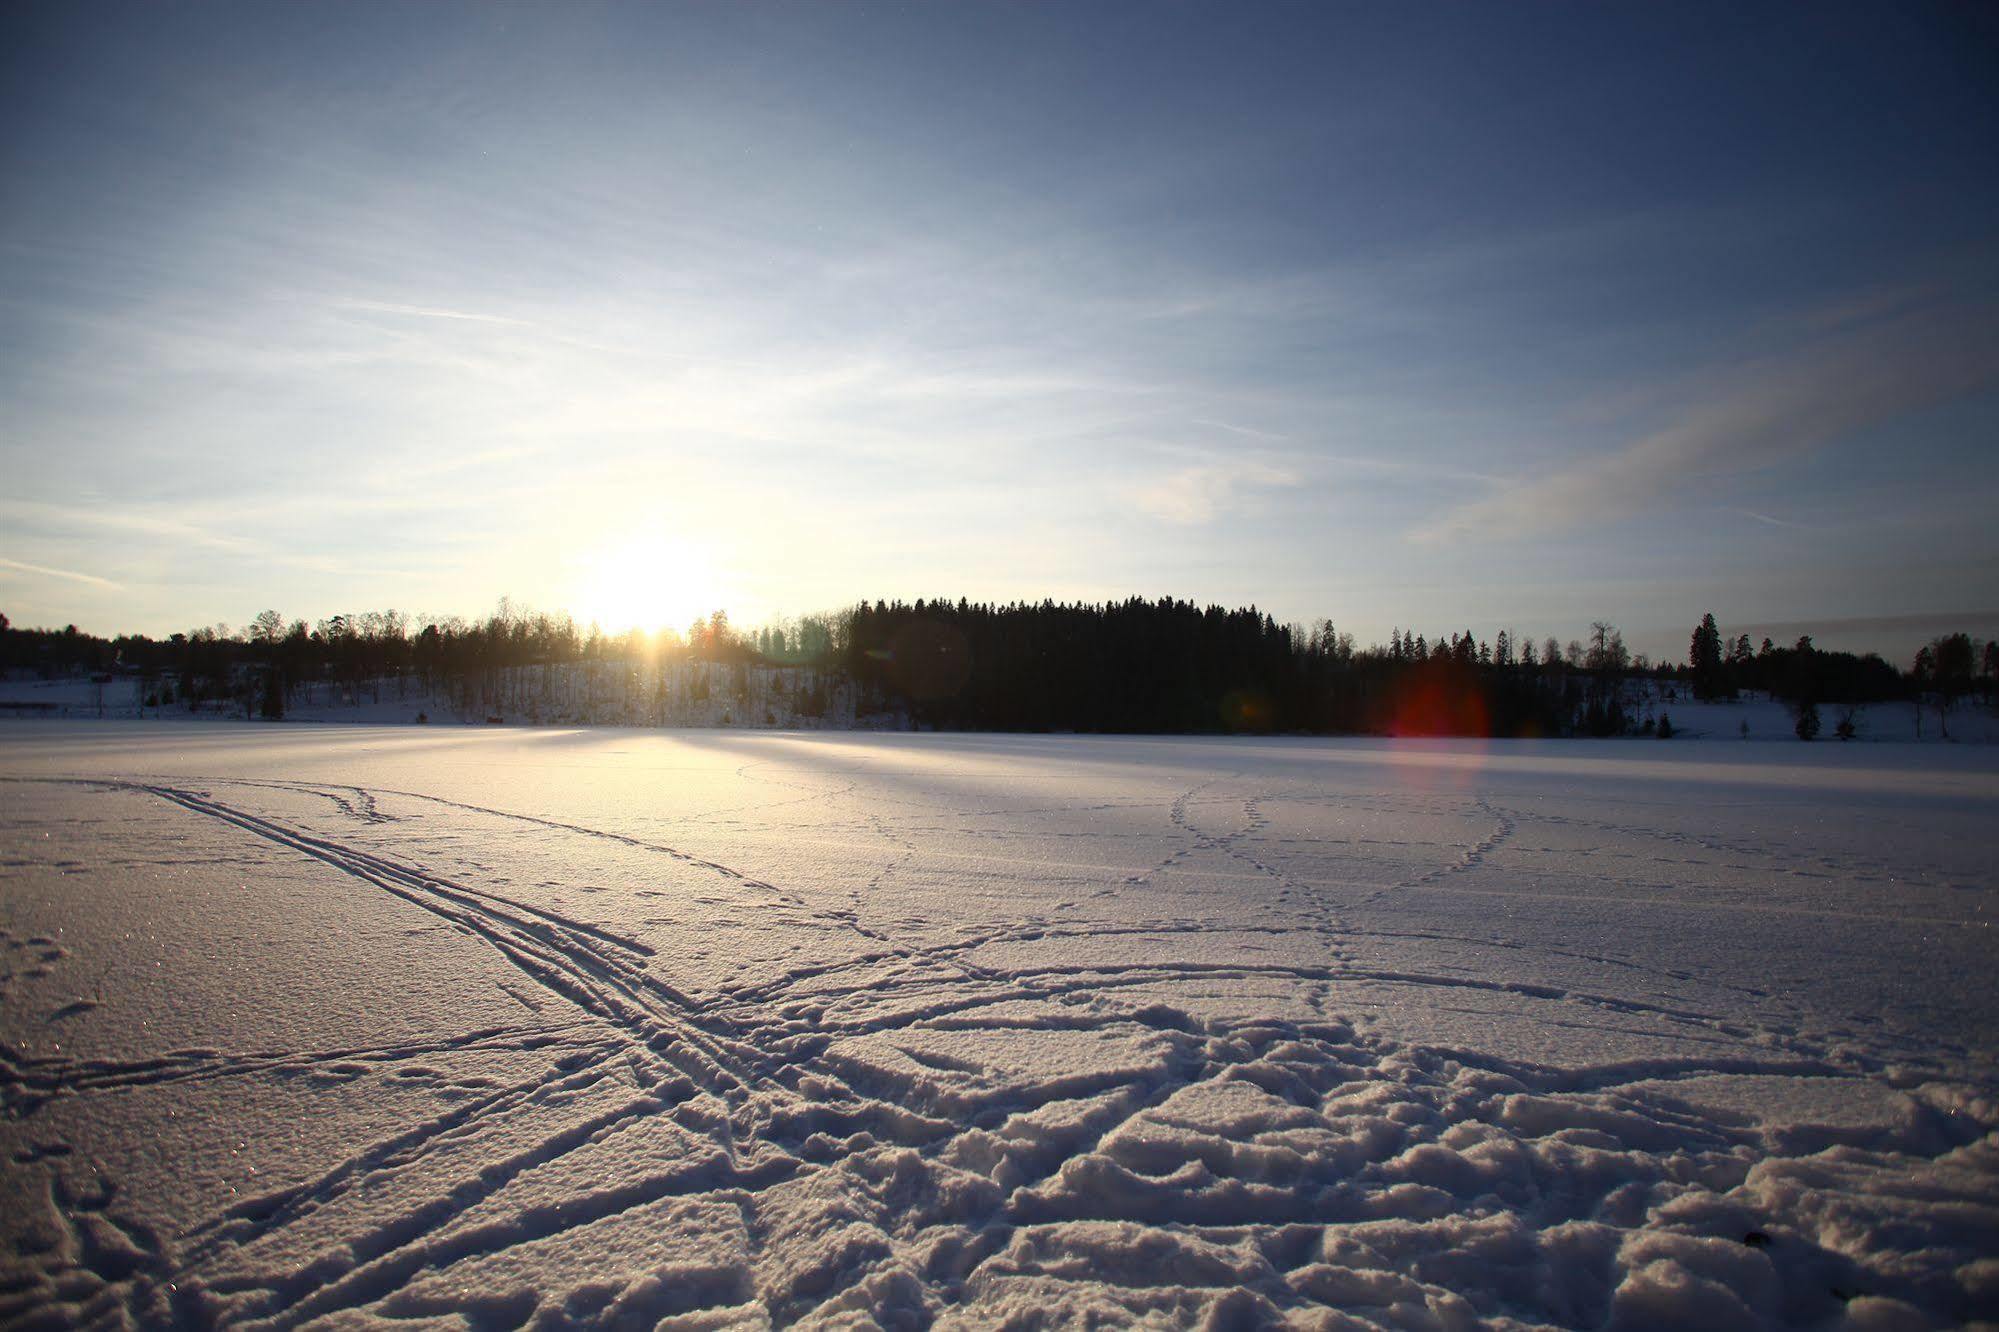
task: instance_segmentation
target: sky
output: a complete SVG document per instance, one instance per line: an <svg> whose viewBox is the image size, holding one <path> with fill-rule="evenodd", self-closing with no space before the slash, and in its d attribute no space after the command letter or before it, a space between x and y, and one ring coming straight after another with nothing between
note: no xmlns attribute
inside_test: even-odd
<svg viewBox="0 0 1999 1332"><path fill-rule="evenodd" d="M878 599L1175 596L1333 622L1368 642L1401 628L1575 637L1607 618L1641 651L1678 658L1697 619L1903 655L1934 631L1999 634L1999 25L1979 6L1116 4L13 4L0 9L0 609L14 622L145 633L394 607L416 616L484 614L501 599L625 627L726 609L738 624Z"/></svg>

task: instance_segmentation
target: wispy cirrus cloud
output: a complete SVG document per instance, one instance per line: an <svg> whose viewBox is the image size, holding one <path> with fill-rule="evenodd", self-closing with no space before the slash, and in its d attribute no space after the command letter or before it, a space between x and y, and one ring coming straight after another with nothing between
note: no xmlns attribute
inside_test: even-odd
<svg viewBox="0 0 1999 1332"><path fill-rule="evenodd" d="M1300 478L1291 471L1260 462L1227 462L1185 468L1136 488L1132 498L1141 511L1164 522L1185 526L1205 525L1236 504L1246 492L1296 484Z"/></svg>
<svg viewBox="0 0 1999 1332"><path fill-rule="evenodd" d="M374 300L348 298L335 301L335 307L342 310L362 313L481 323L521 327L532 327L532 321L488 313Z"/></svg>
<svg viewBox="0 0 1999 1332"><path fill-rule="evenodd" d="M89 573L46 566L0 557L0 570L43 576L116 591L124 591L124 585L113 580Z"/></svg>
<svg viewBox="0 0 1999 1332"><path fill-rule="evenodd" d="M136 507L90 506L38 501L0 500L0 514L54 536L81 536L105 532L153 537L225 551L248 553L260 550L259 543L228 535L179 519L165 518Z"/></svg>
<svg viewBox="0 0 1999 1332"><path fill-rule="evenodd" d="M1755 510L1737 507L1731 507L1729 511L1767 526L1792 530L1810 530L1810 525L1789 520Z"/></svg>
<svg viewBox="0 0 1999 1332"><path fill-rule="evenodd" d="M1945 302L1868 321L1844 312L1834 334L1689 384L1672 422L1609 452L1588 455L1550 476L1511 484L1416 527L1410 537L1423 543L1600 525L1629 516L1709 478L1754 472L1819 451L1843 437L1999 384L1999 301Z"/></svg>

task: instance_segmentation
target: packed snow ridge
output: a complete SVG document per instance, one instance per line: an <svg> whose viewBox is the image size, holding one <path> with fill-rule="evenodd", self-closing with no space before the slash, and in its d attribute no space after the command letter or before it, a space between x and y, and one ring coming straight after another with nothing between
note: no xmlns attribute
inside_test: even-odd
<svg viewBox="0 0 1999 1332"><path fill-rule="evenodd" d="M0 1319L14 1326L476 1326L1938 1327L1999 1318L1999 980L1990 925L1999 875L1999 750L1949 747L1183 740L37 723L0 726Z"/></svg>

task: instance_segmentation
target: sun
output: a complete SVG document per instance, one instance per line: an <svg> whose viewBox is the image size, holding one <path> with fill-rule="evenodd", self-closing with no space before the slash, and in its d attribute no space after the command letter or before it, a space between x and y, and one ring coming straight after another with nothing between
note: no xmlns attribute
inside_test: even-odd
<svg viewBox="0 0 1999 1332"><path fill-rule="evenodd" d="M648 531L601 548L586 561L580 577L579 616L585 623L593 621L612 632L673 630L684 633L692 622L721 607L719 586L704 552L685 540Z"/></svg>

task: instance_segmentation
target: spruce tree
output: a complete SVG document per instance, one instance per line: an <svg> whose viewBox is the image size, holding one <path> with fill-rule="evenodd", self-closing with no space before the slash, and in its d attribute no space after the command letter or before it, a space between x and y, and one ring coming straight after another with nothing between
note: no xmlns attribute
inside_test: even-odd
<svg viewBox="0 0 1999 1332"><path fill-rule="evenodd" d="M1710 699L1718 695L1723 662L1722 640L1713 613L1707 613L1693 633L1690 646L1689 663L1693 673L1696 696L1702 699Z"/></svg>

